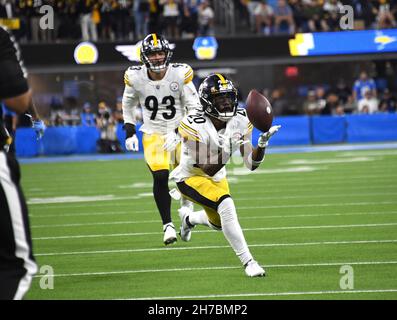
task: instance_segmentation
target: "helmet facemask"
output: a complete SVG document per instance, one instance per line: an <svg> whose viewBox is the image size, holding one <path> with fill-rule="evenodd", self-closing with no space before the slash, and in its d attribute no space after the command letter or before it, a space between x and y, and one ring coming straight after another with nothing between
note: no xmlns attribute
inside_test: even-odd
<svg viewBox="0 0 397 320"><path fill-rule="evenodd" d="M223 82L218 88L214 87L215 86L203 88L205 87L200 88L199 93L201 102L204 108L204 112L213 117L224 122L227 122L236 115L238 105L237 92L231 81L227 80L224 84Z"/></svg>
<svg viewBox="0 0 397 320"><path fill-rule="evenodd" d="M141 57L142 61L146 66L150 70L155 73L159 73L168 67L173 53L174 52L170 49L168 41L161 37L157 38L157 35L151 34L144 39L142 44L141 51ZM150 54L155 53L156 52L164 52L165 56L163 62L161 63L154 62L149 60Z"/></svg>

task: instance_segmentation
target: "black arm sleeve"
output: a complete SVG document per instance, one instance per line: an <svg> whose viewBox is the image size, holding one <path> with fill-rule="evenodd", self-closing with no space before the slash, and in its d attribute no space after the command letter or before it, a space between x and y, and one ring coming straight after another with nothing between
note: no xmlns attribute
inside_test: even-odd
<svg viewBox="0 0 397 320"><path fill-rule="evenodd" d="M4 28L0 27L0 96L0 100L17 96L27 92L29 89L26 77L26 72L24 69L22 60L20 58L20 53L18 47L13 38Z"/></svg>
<svg viewBox="0 0 397 320"><path fill-rule="evenodd" d="M130 138L131 137L135 134L136 134L136 130L135 125L134 125L130 123L125 123L127 124L124 124L123 128L126 132L126 138Z"/></svg>

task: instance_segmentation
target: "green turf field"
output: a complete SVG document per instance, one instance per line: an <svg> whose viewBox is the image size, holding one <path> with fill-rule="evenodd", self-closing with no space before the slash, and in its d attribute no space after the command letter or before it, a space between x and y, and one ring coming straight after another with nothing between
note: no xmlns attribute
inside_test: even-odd
<svg viewBox="0 0 397 320"><path fill-rule="evenodd" d="M240 220L253 255L267 271L266 278L248 278L222 233L200 227L194 229L190 243L180 241L169 247L163 246L161 225L151 192L151 176L143 160L39 164L23 165L23 187L29 202L35 254L40 266L50 265L55 273L53 289L40 289L40 276L34 279L27 299L138 299L144 298L195 299L397 299L397 150L331 152L269 155L257 174L229 167L230 186ZM353 289L340 289L341 269L344 265L352 266L354 274ZM179 227L175 201L173 213L174 222Z"/></svg>

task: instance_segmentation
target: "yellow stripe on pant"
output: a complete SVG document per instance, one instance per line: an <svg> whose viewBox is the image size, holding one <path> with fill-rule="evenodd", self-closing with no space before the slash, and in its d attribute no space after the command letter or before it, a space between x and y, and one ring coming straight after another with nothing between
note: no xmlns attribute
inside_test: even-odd
<svg viewBox="0 0 397 320"><path fill-rule="evenodd" d="M216 182L211 179L207 177L199 176L195 176L187 179L183 182L177 183L178 188L182 195L192 201L202 206L206 212L208 217L209 222L217 228L221 228L221 220L219 215L217 212L217 208L220 202L224 199L230 196L229 186L226 178L225 178L218 182Z"/></svg>
<svg viewBox="0 0 397 320"><path fill-rule="evenodd" d="M142 144L143 142L144 156L145 160L151 171L167 170L171 170L177 166L179 162L181 149L181 144L179 144L173 152L167 152L163 149L163 145L165 141L163 135L157 134L148 134L144 133L143 135Z"/></svg>

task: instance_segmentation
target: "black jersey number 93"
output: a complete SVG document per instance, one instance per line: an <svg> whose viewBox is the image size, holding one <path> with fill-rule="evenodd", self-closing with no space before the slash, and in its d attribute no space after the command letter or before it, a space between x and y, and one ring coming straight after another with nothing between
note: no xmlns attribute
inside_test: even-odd
<svg viewBox="0 0 397 320"><path fill-rule="evenodd" d="M176 114L175 102L175 98L172 96L167 96L162 99L162 104L167 110L167 112L164 112L160 115L166 120L170 120L174 118ZM148 110L152 112L150 119L155 120L158 112L159 106L159 102L156 96L148 96L145 100L145 106Z"/></svg>

